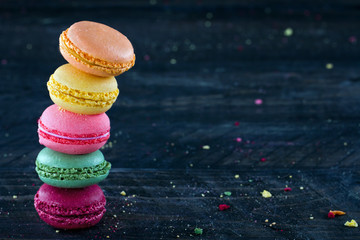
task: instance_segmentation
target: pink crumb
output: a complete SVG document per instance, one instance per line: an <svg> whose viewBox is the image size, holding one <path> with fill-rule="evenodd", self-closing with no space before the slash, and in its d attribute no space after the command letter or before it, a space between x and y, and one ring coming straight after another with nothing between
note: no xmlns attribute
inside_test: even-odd
<svg viewBox="0 0 360 240"><path fill-rule="evenodd" d="M144 59L145 61L149 61L150 60L150 56L148 55L144 55Z"/></svg>
<svg viewBox="0 0 360 240"><path fill-rule="evenodd" d="M350 38L349 36L349 42L352 43L356 43L357 42L357 38L355 36L351 36Z"/></svg>
<svg viewBox="0 0 360 240"><path fill-rule="evenodd" d="M289 187L288 187L284 188L285 193L286 192L291 191L293 190Z"/></svg>
<svg viewBox="0 0 360 240"><path fill-rule="evenodd" d="M335 218L335 214L333 212L329 212L328 214L328 218L333 219L331 218Z"/></svg>
<svg viewBox="0 0 360 240"><path fill-rule="evenodd" d="M261 158L260 160L261 162L265 162L266 160L266 158Z"/></svg>
<svg viewBox="0 0 360 240"><path fill-rule="evenodd" d="M257 105L261 105L263 102L263 100L261 99L255 99L254 103Z"/></svg>
<svg viewBox="0 0 360 240"><path fill-rule="evenodd" d="M240 137L236 138L236 140L237 142L241 142L242 140L242 138L238 138Z"/></svg>

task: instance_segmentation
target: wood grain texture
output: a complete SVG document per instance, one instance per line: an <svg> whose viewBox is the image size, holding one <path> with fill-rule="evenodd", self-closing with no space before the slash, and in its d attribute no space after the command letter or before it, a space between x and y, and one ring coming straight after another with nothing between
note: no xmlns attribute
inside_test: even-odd
<svg viewBox="0 0 360 240"><path fill-rule="evenodd" d="M92 1L2 1L0 11L0 212L0 239L108 239L178 239L218 239L359 239L358 230L344 227L344 222L353 218L360 222L359 199L359 150L360 52L359 5L357 1L301 1L297 3L282 1ZM93 228L79 231L61 231L57 233L39 219L33 207L33 197L41 183L34 170L34 160L42 148L37 139L37 120L44 109L52 103L47 93L46 82L57 67L66 63L58 51L58 38L61 32L73 23L80 20L91 20L108 24L125 34L133 44L137 58L134 68L117 78L120 90L119 98L108 113L111 121L111 137L103 152L114 168L106 181L100 184L108 200L108 210L100 224ZM326 218L327 211L334 208L346 211L347 215L330 220ZM270 199L261 198L260 191L268 189L275 196ZM230 204L231 210L221 212L216 209L220 203ZM192 236L195 226L205 229L203 236ZM288 28L293 28L293 35L286 37L283 32ZM223 191L231 191L233 196L220 198ZM286 185L292 188L291 192L282 191ZM260 105L255 104L256 98L264 102ZM124 190L129 196L119 195ZM210 149L202 149L207 144Z"/></svg>

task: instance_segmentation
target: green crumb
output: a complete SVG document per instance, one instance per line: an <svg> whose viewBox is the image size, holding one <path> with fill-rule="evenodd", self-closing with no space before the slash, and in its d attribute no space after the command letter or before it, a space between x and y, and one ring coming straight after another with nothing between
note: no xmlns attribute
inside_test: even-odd
<svg viewBox="0 0 360 240"><path fill-rule="evenodd" d="M203 233L203 229L201 228L195 228L194 231L194 233L198 235L202 235Z"/></svg>
<svg viewBox="0 0 360 240"><path fill-rule="evenodd" d="M226 191L225 190L224 195L229 196L231 196L232 193L230 191Z"/></svg>

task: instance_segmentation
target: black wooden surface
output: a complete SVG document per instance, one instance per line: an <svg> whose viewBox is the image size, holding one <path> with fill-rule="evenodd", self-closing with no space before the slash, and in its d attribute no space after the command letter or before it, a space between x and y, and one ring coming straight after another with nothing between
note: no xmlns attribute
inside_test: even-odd
<svg viewBox="0 0 360 240"><path fill-rule="evenodd" d="M359 192L360 65L360 4L356 1L158 1L9 1L0 1L0 239L360 239L359 229L342 226L348 220L354 219L360 222ZM100 184L107 198L107 213L98 225L90 229L75 231L56 230L39 220L33 205L33 196L42 184L34 171L34 161L42 146L38 144L36 123L43 110L52 103L47 93L46 82L57 67L65 63L58 50L58 38L62 30L79 20L92 20L107 24L123 32L133 43L137 59L135 68L118 77L120 96L108 114L111 121L111 137L103 152L113 166L110 176ZM331 209L340 209L348 213L344 216L327 220L327 212ZM272 193L274 197L266 199L259 193L265 189ZM218 211L217 206L224 203L232 207L226 211ZM194 227L204 228L202 236L194 236ZM288 27L293 30L292 36L285 36L284 32ZM220 195L225 191L232 191L231 197ZM284 186L292 187L292 192L284 192ZM255 104L256 98L264 102L259 105ZM128 196L121 196L120 191L125 191Z"/></svg>

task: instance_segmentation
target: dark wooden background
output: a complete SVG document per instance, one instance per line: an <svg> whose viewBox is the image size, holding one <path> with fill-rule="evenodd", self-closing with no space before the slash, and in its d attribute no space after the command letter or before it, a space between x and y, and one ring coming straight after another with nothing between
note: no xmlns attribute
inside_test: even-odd
<svg viewBox="0 0 360 240"><path fill-rule="evenodd" d="M354 219L360 222L360 136L360 3L356 1L274 1L270 0L242 1L154 1L15 1L0 1L0 219L0 239L278 239L360 239L359 228L345 228L344 222ZM75 231L57 231L40 220L33 206L33 196L42 184L34 171L34 161L42 146L37 142L37 120L45 108L51 104L46 87L47 80L57 67L65 63L58 50L58 37L63 30L78 20L92 20L107 24L121 31L132 41L137 57L135 68L117 78L120 90L119 98L108 114L111 120L111 138L103 152L113 166L110 176L100 184L108 201L106 214L98 225L90 229ZM338 209L348 212L345 216L327 220L327 212L331 209ZM263 198L260 193L264 188L274 195L269 199ZM225 203L232 207L226 211L218 211L218 205ZM204 228L203 236L193 235L195 227ZM285 36L284 32L288 27L293 30L292 36ZM231 191L233 195L221 197L223 191ZM286 185L292 188L292 192L283 192ZM257 99L264 101L260 106L253 103ZM128 196L121 196L120 191L125 191ZM207 144L211 149L202 149Z"/></svg>

